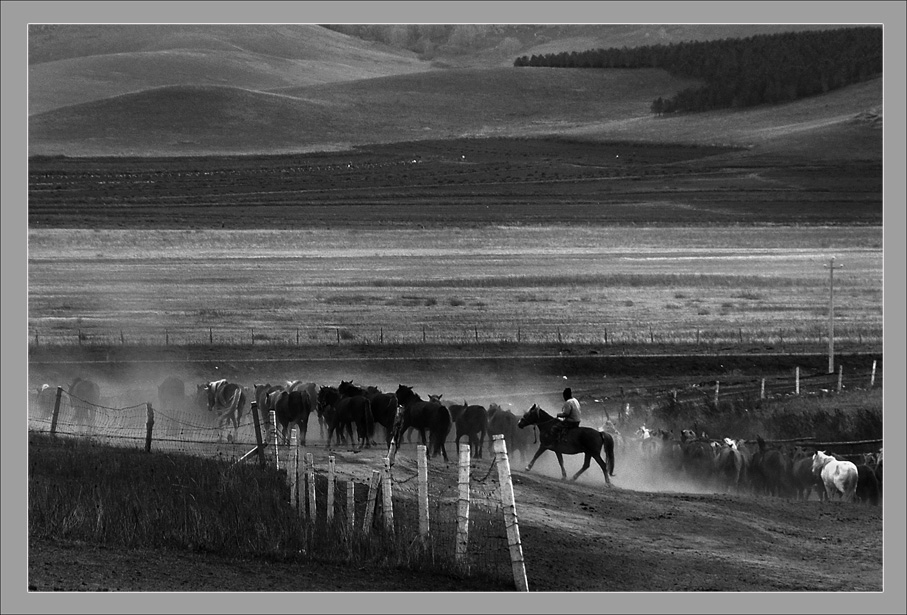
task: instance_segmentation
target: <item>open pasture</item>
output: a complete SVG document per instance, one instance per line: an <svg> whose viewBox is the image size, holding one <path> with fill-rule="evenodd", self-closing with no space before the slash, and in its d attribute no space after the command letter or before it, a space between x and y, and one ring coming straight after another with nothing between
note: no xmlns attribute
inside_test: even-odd
<svg viewBox="0 0 907 615"><path fill-rule="evenodd" d="M764 348L801 343L820 351L827 343L829 287L828 258L836 256L834 284L836 345L841 351L880 348L882 333L882 229L877 227L687 228L507 227L394 230L326 229L266 231L192 230L29 230L28 311L29 338L33 344L189 344L460 343L511 341L549 343L733 344Z"/></svg>

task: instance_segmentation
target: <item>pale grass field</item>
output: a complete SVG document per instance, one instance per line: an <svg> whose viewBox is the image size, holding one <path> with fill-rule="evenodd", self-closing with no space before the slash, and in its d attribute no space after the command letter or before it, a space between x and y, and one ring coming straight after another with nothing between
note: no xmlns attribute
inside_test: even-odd
<svg viewBox="0 0 907 615"><path fill-rule="evenodd" d="M576 228L515 226L503 228L394 231L331 229L271 231L29 230L28 336L43 343L77 343L80 330L85 343L205 343L209 341L314 343L336 341L375 343L441 341L604 342L638 342L743 341L756 344L803 339L825 344L829 297L828 259L834 255L840 268L834 278L836 339L881 344L883 261L882 228Z"/></svg>

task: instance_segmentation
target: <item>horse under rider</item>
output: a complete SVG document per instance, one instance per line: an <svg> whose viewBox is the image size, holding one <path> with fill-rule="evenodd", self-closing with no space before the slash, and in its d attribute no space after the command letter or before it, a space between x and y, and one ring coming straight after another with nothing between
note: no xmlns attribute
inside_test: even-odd
<svg viewBox="0 0 907 615"><path fill-rule="evenodd" d="M560 419L559 428L555 435L559 438L568 430L579 426L581 419L581 411L579 402L572 394L571 388L564 388L563 394L564 402L561 410L556 417Z"/></svg>

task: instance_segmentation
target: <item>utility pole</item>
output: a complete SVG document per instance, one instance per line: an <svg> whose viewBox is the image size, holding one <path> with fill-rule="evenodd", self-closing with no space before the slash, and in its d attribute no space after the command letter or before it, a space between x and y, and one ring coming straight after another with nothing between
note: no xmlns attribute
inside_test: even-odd
<svg viewBox="0 0 907 615"><path fill-rule="evenodd" d="M833 256L825 267L828 268L830 277L830 284L829 307L828 312L829 316L828 327L828 373L834 373L834 290L833 273L835 269L843 269L843 265L835 266L835 257Z"/></svg>

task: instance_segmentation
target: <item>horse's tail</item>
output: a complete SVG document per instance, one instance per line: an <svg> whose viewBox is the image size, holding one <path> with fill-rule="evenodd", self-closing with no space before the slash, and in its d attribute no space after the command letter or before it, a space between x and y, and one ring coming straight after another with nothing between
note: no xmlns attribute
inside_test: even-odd
<svg viewBox="0 0 907 615"><path fill-rule="evenodd" d="M605 450L607 463L609 470L609 475L614 476L615 455L614 452L614 441L610 434L603 431L600 432Z"/></svg>

